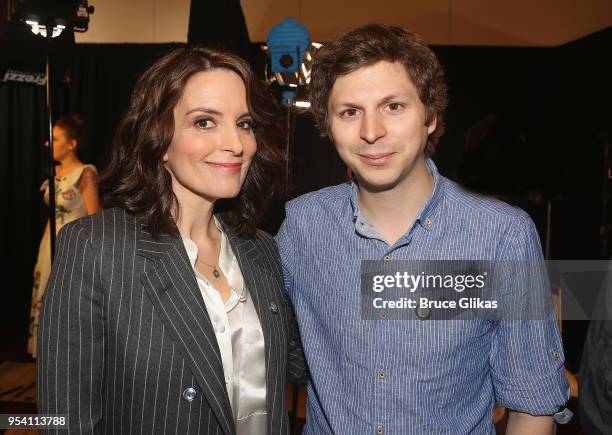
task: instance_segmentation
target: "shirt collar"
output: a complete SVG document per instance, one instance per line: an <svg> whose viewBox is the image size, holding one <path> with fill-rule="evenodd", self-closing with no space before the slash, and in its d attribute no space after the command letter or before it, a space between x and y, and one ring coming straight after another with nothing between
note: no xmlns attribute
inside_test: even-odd
<svg viewBox="0 0 612 435"><path fill-rule="evenodd" d="M423 228L430 230L434 224L434 216L443 196L444 180L440 175L435 164L431 158L427 158L426 163L434 182L432 191L429 197L418 214L416 220ZM353 211L353 221L357 227L357 231L369 237L379 238L378 234L374 228L368 224L360 209L358 199L358 185L354 181L350 183L350 201ZM366 227L365 231L363 227Z"/></svg>
<svg viewBox="0 0 612 435"><path fill-rule="evenodd" d="M227 277L230 273L233 267L238 267L237 261L234 255L230 245L229 240L222 228L216 216L213 216L215 224L219 230L221 234L221 245L219 259L219 266L221 270Z"/></svg>

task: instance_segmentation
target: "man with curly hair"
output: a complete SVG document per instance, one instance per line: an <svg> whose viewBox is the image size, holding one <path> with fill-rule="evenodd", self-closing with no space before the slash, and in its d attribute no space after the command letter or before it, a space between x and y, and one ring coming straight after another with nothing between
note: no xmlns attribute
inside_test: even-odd
<svg viewBox="0 0 612 435"><path fill-rule="evenodd" d="M351 182L312 192L288 203L285 221L277 236L288 293L295 307L311 377L305 434L335 433L340 434L495 434L492 412L496 403L511 410L507 434L552 434L553 416L567 400L568 386L563 374L563 349L555 320L525 321L433 321L426 310L416 311L416 321L367 320L360 311L360 275L362 260L445 260L542 261L542 253L536 229L526 213L501 202L469 193L439 173L430 157L443 131L447 94L443 70L435 55L417 35L395 26L369 25L351 31L325 45L314 58L311 86L312 112L322 135L328 135L354 176Z"/></svg>

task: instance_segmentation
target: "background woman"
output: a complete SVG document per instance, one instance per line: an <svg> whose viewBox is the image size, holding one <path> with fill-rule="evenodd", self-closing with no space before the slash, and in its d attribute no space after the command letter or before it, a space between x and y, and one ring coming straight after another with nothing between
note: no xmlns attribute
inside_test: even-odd
<svg viewBox="0 0 612 435"><path fill-rule="evenodd" d="M255 229L266 202L283 178L283 159L278 147L278 108L244 61L234 56L200 48L180 48L163 57L141 76L133 93L130 108L118 127L109 170L101 184L107 210L64 227L59 237L57 258L44 304L40 333L40 357L38 368L38 408L40 413L69 414L71 431L105 433L279 434L288 432L286 389L287 376L300 377L304 371L290 309L286 301L276 245L271 237Z"/></svg>
<svg viewBox="0 0 612 435"><path fill-rule="evenodd" d="M77 151L84 138L84 128L82 120L78 115L60 118L53 128L53 145L54 157L57 163L55 170L55 201L56 231L60 230L62 226L81 217L98 212L100 208L96 179L97 175L96 168L90 164L85 164L78 159ZM47 222L39 248L33 279L32 301L29 328L28 351L35 359L37 354L37 337L42 299L51 269L50 238L50 226ZM48 180L44 180L41 186L46 204L49 205L49 189Z"/></svg>

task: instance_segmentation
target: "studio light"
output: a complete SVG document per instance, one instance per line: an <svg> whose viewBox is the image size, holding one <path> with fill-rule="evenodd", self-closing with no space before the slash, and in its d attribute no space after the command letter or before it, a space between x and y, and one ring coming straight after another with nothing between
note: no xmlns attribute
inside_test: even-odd
<svg viewBox="0 0 612 435"><path fill-rule="evenodd" d="M261 48L268 54L268 62L265 69L266 82L272 87L276 87L281 92L281 102L286 108L287 135L286 148L287 160L287 183L291 180L295 124L295 116L310 109L307 88L310 82L313 57L317 50L321 48L321 44L311 41L309 32L306 27L291 17L287 17L272 28L268 34L267 45Z"/></svg>
<svg viewBox="0 0 612 435"><path fill-rule="evenodd" d="M266 69L266 80L269 85L274 84L282 88L282 103L288 107L295 100L298 89L309 84L313 54L320 48L321 44L310 41L310 36L306 27L291 17L287 17L272 28L269 33L267 43L263 48L269 55L269 63ZM302 104L296 107L307 107Z"/></svg>
<svg viewBox="0 0 612 435"><path fill-rule="evenodd" d="M310 38L309 33L306 27L291 17L287 17L274 26L270 31L268 35L268 48L271 59L271 69L273 73L296 73L303 60L304 55L310 43Z"/></svg>
<svg viewBox="0 0 612 435"><path fill-rule="evenodd" d="M37 21L29 19L24 22L29 25L31 30L34 35L39 35L43 37L47 37L47 27L43 25L39 25ZM67 26L60 24L53 25L51 37L54 38L58 37Z"/></svg>
<svg viewBox="0 0 612 435"><path fill-rule="evenodd" d="M65 29L76 32L84 32L88 30L89 16L94 13L94 7L88 5L88 1L74 0L57 0L53 1L31 0L22 0L17 2L16 9L13 19L24 23L28 26L33 34L38 36L56 38L60 36Z"/></svg>

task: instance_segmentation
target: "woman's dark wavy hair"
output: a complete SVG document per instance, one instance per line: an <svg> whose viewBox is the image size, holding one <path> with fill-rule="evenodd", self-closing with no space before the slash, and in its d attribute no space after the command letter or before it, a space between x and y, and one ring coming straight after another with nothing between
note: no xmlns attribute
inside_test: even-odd
<svg viewBox="0 0 612 435"><path fill-rule="evenodd" d="M278 106L267 88L255 77L247 63L235 55L201 47L186 47L173 50L155 63L138 79L132 95L129 109L120 122L116 131L111 152L110 163L100 182L100 189L105 207L120 207L132 212L145 214L150 232L157 237L161 234L179 235L172 214L173 209L180 213L178 202L172 190L171 177L162 160L174 135L174 119L173 112L190 78L196 73L213 70L223 69L235 72L245 84L248 109L254 121L257 150L239 194L236 198L218 200L215 204L215 210L236 235L252 237L271 197L283 190L284 182L285 155L282 146L282 125Z"/></svg>
<svg viewBox="0 0 612 435"><path fill-rule="evenodd" d="M437 122L436 130L429 135L425 150L427 157L432 154L439 139L445 131L444 112L447 106L447 89L443 69L433 51L423 42L419 36L400 27L375 24L369 24L350 31L322 47L313 58L310 92L311 110L322 136L330 136L329 131L328 101L333 85L338 78L355 71L360 68L373 65L380 61L397 62L403 65L416 88L426 110L426 123L429 124L435 117Z"/></svg>

